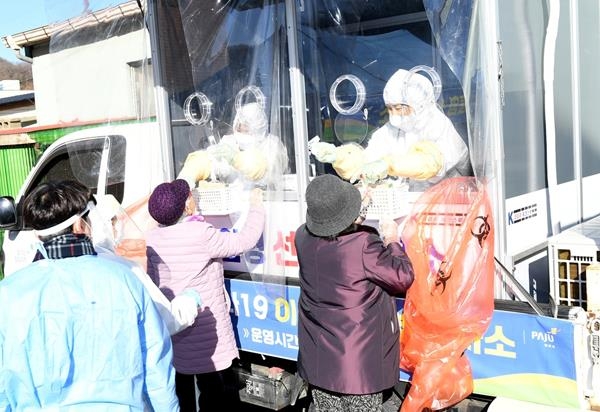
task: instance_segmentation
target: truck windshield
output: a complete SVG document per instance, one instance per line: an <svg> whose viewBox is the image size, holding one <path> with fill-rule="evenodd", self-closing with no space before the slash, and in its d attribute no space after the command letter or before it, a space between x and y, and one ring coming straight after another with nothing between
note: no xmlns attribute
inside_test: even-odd
<svg viewBox="0 0 600 412"><path fill-rule="evenodd" d="M123 156L125 152L126 141L123 136L99 136L71 142L56 149L52 158L43 165L37 172L23 197L40 184L50 181L71 180L77 181L89 187L93 192L97 194L100 176L106 175L105 193L112 194L119 201L123 201L123 191L125 175ZM102 160L104 156L107 160L104 166ZM102 166L107 170L101 171Z"/></svg>

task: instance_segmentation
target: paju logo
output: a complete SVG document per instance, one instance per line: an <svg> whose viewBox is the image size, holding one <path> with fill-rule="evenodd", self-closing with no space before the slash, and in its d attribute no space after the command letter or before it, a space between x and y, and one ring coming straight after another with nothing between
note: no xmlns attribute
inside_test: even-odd
<svg viewBox="0 0 600 412"><path fill-rule="evenodd" d="M535 330L531 332L531 339L534 340L541 341L545 343L554 343L555 337L559 332L560 330L557 328L552 328L548 331L535 331Z"/></svg>

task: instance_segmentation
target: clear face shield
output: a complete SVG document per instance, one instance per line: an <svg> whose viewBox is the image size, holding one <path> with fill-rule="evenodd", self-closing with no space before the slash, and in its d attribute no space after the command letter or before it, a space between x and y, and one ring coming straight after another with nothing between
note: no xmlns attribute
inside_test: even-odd
<svg viewBox="0 0 600 412"><path fill-rule="evenodd" d="M268 120L265 111L265 97L262 91L255 86L248 86L241 90L236 97L235 106L236 114L233 123L233 133L237 144L240 150L245 150L259 143L266 137L268 130ZM254 101L244 102L244 98L247 94L251 95Z"/></svg>
<svg viewBox="0 0 600 412"><path fill-rule="evenodd" d="M105 195L96 195L97 203L95 207L91 208L88 217L90 221L92 229L92 240L95 248L111 252L135 261L141 264L145 267L145 242L143 232L115 198L111 194Z"/></svg>
<svg viewBox="0 0 600 412"><path fill-rule="evenodd" d="M121 237L122 229L122 224L117 217L124 212L116 199L111 195L96 195L97 204L90 209L88 217L92 230L91 236L94 246L113 252L115 252L115 248Z"/></svg>

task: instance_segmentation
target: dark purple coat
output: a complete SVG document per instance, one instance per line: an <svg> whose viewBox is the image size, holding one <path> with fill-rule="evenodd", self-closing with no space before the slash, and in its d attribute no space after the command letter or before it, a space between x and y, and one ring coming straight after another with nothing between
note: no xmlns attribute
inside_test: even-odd
<svg viewBox="0 0 600 412"><path fill-rule="evenodd" d="M414 277L412 265L408 257L399 243L393 243L385 247L375 229L361 225L357 231L339 236L336 241L312 236L303 224L296 232L295 242L300 266L299 341L298 371L301 376L310 384L326 390L343 394L371 394L390 388L399 381L399 328L394 296L405 292L412 283Z"/></svg>

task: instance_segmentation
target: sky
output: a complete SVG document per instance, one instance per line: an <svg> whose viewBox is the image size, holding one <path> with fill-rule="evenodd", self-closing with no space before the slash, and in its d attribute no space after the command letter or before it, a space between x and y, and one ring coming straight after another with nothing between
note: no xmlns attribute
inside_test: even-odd
<svg viewBox="0 0 600 412"><path fill-rule="evenodd" d="M0 3L0 37L2 37L45 25L48 21L45 10L45 0L5 0ZM18 62L13 52L4 46L0 40L0 57L14 63Z"/></svg>
<svg viewBox="0 0 600 412"><path fill-rule="evenodd" d="M14 34L46 25L55 22L61 21L81 13L87 9L98 10L107 6L112 5L121 4L127 0L0 0L0 37ZM14 52L4 46L0 40L0 57L14 63L20 62L15 56Z"/></svg>

